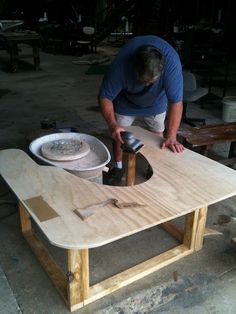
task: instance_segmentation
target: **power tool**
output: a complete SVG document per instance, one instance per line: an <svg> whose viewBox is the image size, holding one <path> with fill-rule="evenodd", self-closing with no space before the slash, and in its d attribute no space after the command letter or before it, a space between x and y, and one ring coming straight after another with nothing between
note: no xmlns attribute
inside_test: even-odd
<svg viewBox="0 0 236 314"><path fill-rule="evenodd" d="M124 142L125 143L121 145L121 147L124 152L133 153L137 153L144 145L140 140L135 138L133 134L133 133L126 131L125 132L121 132L121 136Z"/></svg>

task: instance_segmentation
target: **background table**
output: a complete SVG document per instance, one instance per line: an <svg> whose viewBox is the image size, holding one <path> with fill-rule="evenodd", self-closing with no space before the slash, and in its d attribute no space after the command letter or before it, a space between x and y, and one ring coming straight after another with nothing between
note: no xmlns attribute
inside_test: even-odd
<svg viewBox="0 0 236 314"><path fill-rule="evenodd" d="M35 70L39 70L40 66L40 59L39 52L40 42L40 38L41 38L39 34L35 32L0 32L0 41L10 54L10 67L12 72L16 72L18 67L18 58L19 60L18 51L18 44L23 43L32 46L33 57L34 65Z"/></svg>

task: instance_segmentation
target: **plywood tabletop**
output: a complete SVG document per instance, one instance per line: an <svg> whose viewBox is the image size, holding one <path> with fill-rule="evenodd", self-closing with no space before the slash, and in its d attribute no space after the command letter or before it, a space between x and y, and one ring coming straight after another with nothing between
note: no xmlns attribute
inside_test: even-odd
<svg viewBox="0 0 236 314"><path fill-rule="evenodd" d="M0 173L19 199L27 209L35 221L52 244L65 248L88 248L97 247L124 237L183 215L202 207L212 204L232 196L236 194L236 172L229 168L201 155L186 149L183 153L175 154L167 149L160 149L161 139L154 134L139 127L129 127L130 131L145 144L140 151L150 163L154 171L153 176L147 181L138 185L127 187L115 187L98 184L75 176L60 168L49 166L41 166L37 164L23 151L16 149L0 150ZM143 207L129 208L120 209L110 204L95 210L94 214L84 221L75 214L73 210L82 208L105 201L113 197L120 202L134 202L147 205ZM39 196L56 214L45 220L40 220L39 217L25 201Z"/></svg>

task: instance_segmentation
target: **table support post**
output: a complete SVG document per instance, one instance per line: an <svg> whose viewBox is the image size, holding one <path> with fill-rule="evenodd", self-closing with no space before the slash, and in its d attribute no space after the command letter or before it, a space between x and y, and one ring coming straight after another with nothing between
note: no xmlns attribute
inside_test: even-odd
<svg viewBox="0 0 236 314"><path fill-rule="evenodd" d="M20 219L21 229L22 233L24 234L32 231L32 229L30 217L25 208L22 204L22 203L19 202L18 204L19 210Z"/></svg>
<svg viewBox="0 0 236 314"><path fill-rule="evenodd" d="M37 72L40 68L40 63L39 48L39 43L40 42L37 41L33 42L32 47L33 52L34 66L34 67Z"/></svg>
<svg viewBox="0 0 236 314"><path fill-rule="evenodd" d="M67 273L68 280L68 300L70 308L72 309L74 305L78 304L78 303L82 302L89 297L89 253L88 249L84 249L80 250L76 249L68 249L68 275Z"/></svg>
<svg viewBox="0 0 236 314"><path fill-rule="evenodd" d="M195 251L202 249L204 237L206 223L207 217L207 207L203 207L205 208L200 208L199 211L197 221L196 235L195 239L195 243L194 247Z"/></svg>
<svg viewBox="0 0 236 314"><path fill-rule="evenodd" d="M19 202L19 209L21 229L23 235L25 239L31 248L33 252L44 269L67 304L68 303L67 290L67 283L66 279L59 266L58 266L45 247L39 237L35 234L33 229L32 229L30 216L21 202Z"/></svg>
<svg viewBox="0 0 236 314"><path fill-rule="evenodd" d="M13 71L13 73L17 71L18 65L18 47L17 43L13 42L10 42L9 45L10 61L10 69L12 73Z"/></svg>
<svg viewBox="0 0 236 314"><path fill-rule="evenodd" d="M191 249L198 251L202 248L204 235L207 216L207 207L203 207L203 208L198 209L186 215L185 226L185 230L183 244L187 246L190 250Z"/></svg>
<svg viewBox="0 0 236 314"><path fill-rule="evenodd" d="M135 184L136 166L136 154L134 153L128 153L127 156L127 171L126 184L127 186L131 186Z"/></svg>

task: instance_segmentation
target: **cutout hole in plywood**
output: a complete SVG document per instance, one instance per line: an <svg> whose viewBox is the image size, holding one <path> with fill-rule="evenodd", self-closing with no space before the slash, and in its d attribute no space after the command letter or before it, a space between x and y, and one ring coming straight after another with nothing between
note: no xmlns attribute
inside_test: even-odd
<svg viewBox="0 0 236 314"><path fill-rule="evenodd" d="M151 178L153 174L153 170L150 164L146 158L140 153L137 153L136 160L136 174L135 185L140 184L145 182Z"/></svg>
<svg viewBox="0 0 236 314"><path fill-rule="evenodd" d="M137 153L136 156L136 166L134 183L131 185L136 185L141 184L147 181L151 178L153 174L153 170L151 166L147 160L141 153ZM123 165L124 173L120 184L117 184L117 186L127 186L127 178L128 168L127 155L128 154L124 153L123 160ZM112 185L108 183L109 181L109 172L105 173L103 173L103 184L106 185ZM116 185L115 183L114 186Z"/></svg>

